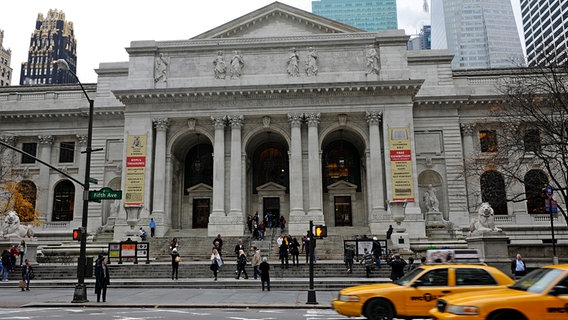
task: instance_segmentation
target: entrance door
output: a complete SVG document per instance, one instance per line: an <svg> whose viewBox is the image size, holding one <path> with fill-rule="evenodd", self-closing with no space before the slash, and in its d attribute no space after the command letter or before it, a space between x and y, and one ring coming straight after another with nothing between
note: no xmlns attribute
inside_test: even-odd
<svg viewBox="0 0 568 320"><path fill-rule="evenodd" d="M263 200L263 218L265 222L265 227L267 228L271 227L275 227L279 225L280 213L280 198L276 197L264 197ZM272 221L268 221L269 218L272 218Z"/></svg>
<svg viewBox="0 0 568 320"><path fill-rule="evenodd" d="M351 196L335 196L334 199L335 222L335 226L352 226L352 213Z"/></svg>
<svg viewBox="0 0 568 320"><path fill-rule="evenodd" d="M210 214L210 199L206 198L207 199L193 199L193 228L207 228L208 224L208 218Z"/></svg>

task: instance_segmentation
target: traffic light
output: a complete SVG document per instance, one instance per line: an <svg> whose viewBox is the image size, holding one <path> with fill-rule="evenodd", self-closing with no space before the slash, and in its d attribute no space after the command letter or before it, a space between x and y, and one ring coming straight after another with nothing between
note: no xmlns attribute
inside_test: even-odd
<svg viewBox="0 0 568 320"><path fill-rule="evenodd" d="M72 233L73 239L73 240L80 241L80 238L81 234L79 229L73 229L73 235Z"/></svg>
<svg viewBox="0 0 568 320"><path fill-rule="evenodd" d="M316 225L315 228L314 233L314 237L317 239L322 239L326 237L327 237L327 227L323 225Z"/></svg>

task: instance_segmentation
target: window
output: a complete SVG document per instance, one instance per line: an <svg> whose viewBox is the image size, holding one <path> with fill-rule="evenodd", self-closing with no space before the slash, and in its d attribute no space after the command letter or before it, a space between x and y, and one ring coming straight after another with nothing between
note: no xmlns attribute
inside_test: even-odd
<svg viewBox="0 0 568 320"><path fill-rule="evenodd" d="M62 142L60 143L59 162L62 163L70 163L74 162L74 152L75 142Z"/></svg>
<svg viewBox="0 0 568 320"><path fill-rule="evenodd" d="M545 186L548 185L548 178L542 171L538 170L530 170L524 177L525 190L527 205L527 212L530 214L545 214L545 200L547 197L545 193Z"/></svg>
<svg viewBox="0 0 568 320"><path fill-rule="evenodd" d="M480 178L481 194L483 202L488 202L494 210L494 214L499 215L508 215L506 194L505 185L504 179L501 173L493 170L490 170L483 173Z"/></svg>
<svg viewBox="0 0 568 320"><path fill-rule="evenodd" d="M37 154L37 143L23 143L22 148L23 151L35 157ZM26 164L31 164L35 163L35 159L23 154L22 153L21 163Z"/></svg>
<svg viewBox="0 0 568 320"><path fill-rule="evenodd" d="M56 185L55 189L52 218L53 221L71 221L73 218L74 205L75 191L75 187L70 181L66 180L61 182Z"/></svg>
<svg viewBox="0 0 568 320"><path fill-rule="evenodd" d="M417 279L421 281L420 286L447 286L448 284L448 269L436 269L429 272Z"/></svg>
<svg viewBox="0 0 568 320"><path fill-rule="evenodd" d="M480 130L479 133L481 152L496 152L497 150L497 138L496 131L494 130Z"/></svg>
<svg viewBox="0 0 568 320"><path fill-rule="evenodd" d="M540 133L541 132L537 129L530 129L525 132L524 139L524 148L526 152L539 152L541 148Z"/></svg>
<svg viewBox="0 0 568 320"><path fill-rule="evenodd" d="M461 286L475 285L479 286L486 285L496 285L498 284L494 278L484 269L464 268L455 268L456 276L456 285Z"/></svg>

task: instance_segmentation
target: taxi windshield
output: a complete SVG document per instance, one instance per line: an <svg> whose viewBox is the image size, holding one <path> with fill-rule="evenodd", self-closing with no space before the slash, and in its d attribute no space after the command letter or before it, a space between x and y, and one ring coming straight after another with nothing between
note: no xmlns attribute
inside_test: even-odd
<svg viewBox="0 0 568 320"><path fill-rule="evenodd" d="M404 286L406 285L415 278L416 278L416 276L424 271L425 270L419 267L418 267L407 273L404 276L397 280L392 283L397 284L402 286Z"/></svg>
<svg viewBox="0 0 568 320"><path fill-rule="evenodd" d="M549 287L551 283L556 281L561 274L564 272L561 270L550 268L541 268L533 271L517 281L517 282L509 287L512 289L530 292L535 293L542 293L545 289Z"/></svg>

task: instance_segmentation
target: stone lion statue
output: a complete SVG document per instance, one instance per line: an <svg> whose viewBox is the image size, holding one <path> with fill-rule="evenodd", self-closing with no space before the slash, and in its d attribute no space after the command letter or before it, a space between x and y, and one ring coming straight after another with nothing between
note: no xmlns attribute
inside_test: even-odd
<svg viewBox="0 0 568 320"><path fill-rule="evenodd" d="M12 210L7 212L4 221L2 228L2 238L16 237L23 238L27 237L29 238L33 237L33 232L32 228L27 226L21 225L19 217L15 211Z"/></svg>
<svg viewBox="0 0 568 320"><path fill-rule="evenodd" d="M502 232L502 230L495 226L494 211L489 203L485 202L481 204L481 205L478 211L478 216L471 221L470 226L470 235L477 235L487 233L493 233Z"/></svg>

